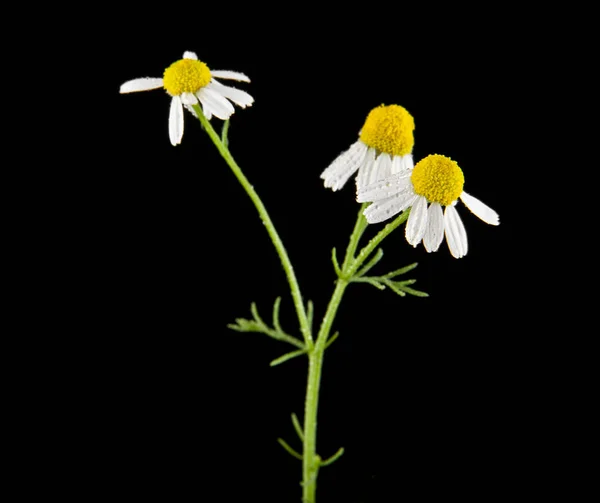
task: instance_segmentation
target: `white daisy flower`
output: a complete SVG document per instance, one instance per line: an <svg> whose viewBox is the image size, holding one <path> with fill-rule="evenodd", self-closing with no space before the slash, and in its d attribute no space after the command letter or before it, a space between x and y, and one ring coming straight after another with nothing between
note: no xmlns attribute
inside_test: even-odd
<svg viewBox="0 0 600 503"><path fill-rule="evenodd" d="M414 120L407 110L397 105L380 106L370 111L362 128L359 133L359 139L340 155L319 175L324 181L324 186L336 191L342 188L350 177L357 171L356 185L357 191L365 185L378 181L392 174L403 172L413 168L412 150L414 143L413 131L414 127Z"/></svg>
<svg viewBox="0 0 600 503"><path fill-rule="evenodd" d="M225 70L210 70L206 64L199 60L195 53L186 50L182 59L172 64L164 71L163 78L139 78L128 81L121 85L119 93L126 93L150 90L163 87L172 98L170 107L169 120L169 131L170 141L174 146L181 143L184 123L183 110L184 106L196 116L195 112L192 106L200 103L205 117L210 120L213 115L223 120L228 119L234 112L233 102L242 108L252 105L254 101L253 97L243 90L221 84L216 78L250 82L249 78L242 73Z"/></svg>
<svg viewBox="0 0 600 503"><path fill-rule="evenodd" d="M393 174L380 181L365 186L357 192L357 202L373 202L362 212L369 223L379 223L411 207L405 230L406 240L415 247L422 241L427 252L437 251L445 235L452 256L460 258L466 255L468 248L466 230L455 207L459 198L471 212L489 225L499 225L499 215L492 209L463 190L464 174L456 162L442 155L434 154L426 157L417 163L412 170Z"/></svg>

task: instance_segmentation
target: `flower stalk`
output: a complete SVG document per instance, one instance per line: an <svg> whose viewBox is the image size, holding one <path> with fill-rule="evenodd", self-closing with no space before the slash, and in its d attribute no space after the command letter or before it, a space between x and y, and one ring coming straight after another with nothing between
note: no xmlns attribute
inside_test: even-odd
<svg viewBox="0 0 600 503"><path fill-rule="evenodd" d="M257 193L240 168L230 152L227 143L227 126L221 139L205 116L200 106L196 103L193 108L204 129L248 195L255 206L281 261L287 278L306 348L311 348L313 344L311 329L298 282L292 265L286 250L265 207Z"/></svg>

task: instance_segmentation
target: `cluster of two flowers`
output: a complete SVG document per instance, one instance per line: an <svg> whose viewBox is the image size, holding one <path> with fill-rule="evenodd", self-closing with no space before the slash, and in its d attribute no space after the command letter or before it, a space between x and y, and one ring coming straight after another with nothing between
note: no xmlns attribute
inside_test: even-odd
<svg viewBox="0 0 600 503"><path fill-rule="evenodd" d="M414 119L403 107L396 105L382 106L372 109L359 133L359 139L336 158L321 174L325 186L337 192L356 173L356 197L358 202L370 203L363 212L369 224L380 223L410 208L410 213L405 229L406 240L414 247L422 242L428 252L437 251L445 235L451 254L457 258L463 257L468 249L466 230L455 207L459 198L472 213L487 223L493 225L499 225L498 213L463 190L464 176L458 164L446 156L435 154L427 156L415 165L412 158ZM124 83L119 90L123 93L164 88L171 97L169 120L169 134L172 145L180 144L183 134L183 111L184 107L197 117L195 107L201 105L204 114L209 121L214 116L226 121L235 111L232 103L244 108L253 104L253 98L245 91L221 84L216 78L249 82L249 78L240 72L211 70L191 52L185 52L183 58L166 69L162 78L139 78Z"/></svg>

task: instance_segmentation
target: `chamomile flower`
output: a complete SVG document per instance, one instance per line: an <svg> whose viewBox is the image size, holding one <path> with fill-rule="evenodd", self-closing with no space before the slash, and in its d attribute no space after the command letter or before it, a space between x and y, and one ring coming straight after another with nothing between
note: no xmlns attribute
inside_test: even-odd
<svg viewBox="0 0 600 503"><path fill-rule="evenodd" d="M362 212L369 223L379 223L411 207L405 230L406 240L415 247L422 241L425 248L429 253L437 251L445 235L452 257L461 258L468 252L468 242L465 228L455 206L459 198L471 212L489 225L499 225L499 216L495 211L463 190L464 180L463 172L455 161L442 155L434 154L426 157L418 162L412 170L393 174L380 181L365 186L357 192L357 202L373 202Z"/></svg>
<svg viewBox="0 0 600 503"><path fill-rule="evenodd" d="M162 78L139 78L128 81L121 85L119 93L128 93L163 88L171 97L171 101L169 117L169 133L170 141L174 146L182 142L184 121L183 106L196 116L195 112L192 106L200 103L204 114L209 121L213 116L223 120L228 119L235 111L232 103L244 108L251 105L254 101L253 97L243 90L221 84L216 78L250 82L249 78L242 73L225 70L211 70L204 62L200 61L195 53L186 50L182 59L172 64L165 70Z"/></svg>
<svg viewBox="0 0 600 503"><path fill-rule="evenodd" d="M324 186L335 191L341 189L352 175L358 171L356 179L356 186L357 190L370 183L378 181L392 174L404 172L413 168L412 150L414 143L413 131L414 127L414 119L406 109L398 105L382 105L371 110L359 134L359 139L343 152L319 175L324 181Z"/></svg>

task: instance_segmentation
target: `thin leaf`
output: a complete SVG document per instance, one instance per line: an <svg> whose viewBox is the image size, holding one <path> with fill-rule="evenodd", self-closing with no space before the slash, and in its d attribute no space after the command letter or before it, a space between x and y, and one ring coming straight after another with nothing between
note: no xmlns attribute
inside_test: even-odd
<svg viewBox="0 0 600 503"><path fill-rule="evenodd" d="M391 272L382 276L384 278L393 278L399 275L404 274L417 267L418 263L416 262L414 263L409 265Z"/></svg>
<svg viewBox="0 0 600 503"><path fill-rule="evenodd" d="M228 131L230 122L228 118L226 121L224 121L222 129L221 140L223 144L227 149L228 147L229 142L228 139Z"/></svg>
<svg viewBox="0 0 600 503"><path fill-rule="evenodd" d="M380 261L383 256L383 251L380 247L376 253L367 264L362 267L356 274L355 277L360 277L367 273L367 272L371 269Z"/></svg>
<svg viewBox="0 0 600 503"><path fill-rule="evenodd" d="M341 277L342 274L340 268L339 264L337 260L336 252L336 248L334 247L332 250L332 260L335 272L338 277Z"/></svg>
<svg viewBox="0 0 600 503"><path fill-rule="evenodd" d="M278 358L270 362L270 367L276 366L289 360L296 357L306 353L306 349L300 349L302 350L298 350L285 354Z"/></svg>
<svg viewBox="0 0 600 503"><path fill-rule="evenodd" d="M252 302L251 305L251 312L253 316L257 323L259 323L261 325L266 326L262 319L260 317L258 313L257 307L255 302Z"/></svg>
<svg viewBox="0 0 600 503"><path fill-rule="evenodd" d="M325 345L325 349L329 348L329 347L339 336L339 332L340 331L336 332L335 333L332 337L328 339Z"/></svg>
<svg viewBox="0 0 600 503"><path fill-rule="evenodd" d="M405 292L411 295L419 297L429 297L429 295L428 293L416 290L409 287L402 287Z"/></svg>
<svg viewBox="0 0 600 503"><path fill-rule="evenodd" d="M284 333L280 332L274 332L274 335L268 334L277 339L281 341L285 341L298 348L304 352L306 352L306 348L302 342L294 337Z"/></svg>
<svg viewBox="0 0 600 503"><path fill-rule="evenodd" d="M342 447L332 456L326 460L321 462L320 465L321 467L330 465L338 459L344 454L344 448Z"/></svg>
<svg viewBox="0 0 600 503"><path fill-rule="evenodd" d="M278 297L274 304L273 315L275 327L274 329L267 326L260 317L255 303L251 302L251 312L255 320L249 320L241 318L236 319L236 324L229 324L228 327L234 330L244 332L261 332L277 340L284 341L289 343L303 351L305 351L305 347L303 343L294 337L287 334L283 331L279 325L279 309L280 297Z"/></svg>
<svg viewBox="0 0 600 503"><path fill-rule="evenodd" d="M411 280L397 281L393 282L399 286L405 286L410 285L416 283L417 280L415 279L409 279Z"/></svg>
<svg viewBox="0 0 600 503"><path fill-rule="evenodd" d="M392 281L385 281L385 284L393 291L397 294L403 297L407 294L401 289Z"/></svg>
<svg viewBox="0 0 600 503"><path fill-rule="evenodd" d="M279 310L281 299L281 297L277 297L274 303L273 310L272 319L275 330L279 332L283 332L283 331L280 326L279 321Z"/></svg>
<svg viewBox="0 0 600 503"><path fill-rule="evenodd" d="M302 455L301 455L289 446L283 439L279 438L277 440L288 453L297 459L301 460L302 462L303 458Z"/></svg>
<svg viewBox="0 0 600 503"><path fill-rule="evenodd" d="M314 308L312 300L308 300L307 305L307 313L308 325L311 330L313 325L313 320Z"/></svg>
<svg viewBox="0 0 600 503"><path fill-rule="evenodd" d="M370 284L381 290L385 290L385 285L378 281L377 280L381 278L367 277L361 277L359 278L353 278L352 282L353 281L358 282L362 282Z"/></svg>
<svg viewBox="0 0 600 503"><path fill-rule="evenodd" d="M299 421L295 413L292 413L291 418L296 432L302 442L304 441L304 435Z"/></svg>
<svg viewBox="0 0 600 503"><path fill-rule="evenodd" d="M238 331L247 332L264 332L264 328L258 324L254 320L240 319L236 319L237 324L232 324L226 325L231 329Z"/></svg>

